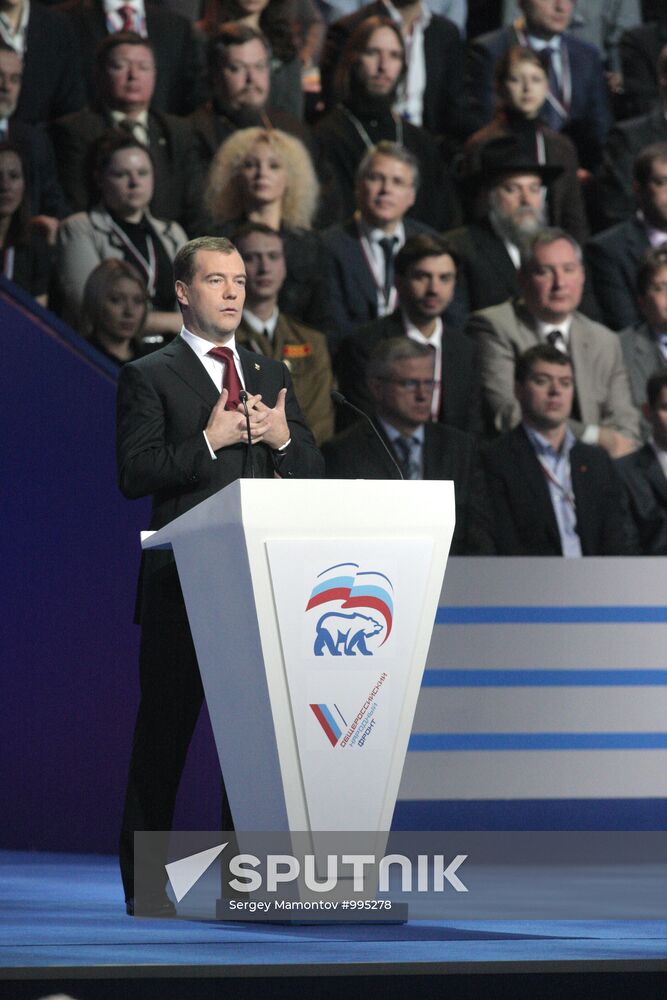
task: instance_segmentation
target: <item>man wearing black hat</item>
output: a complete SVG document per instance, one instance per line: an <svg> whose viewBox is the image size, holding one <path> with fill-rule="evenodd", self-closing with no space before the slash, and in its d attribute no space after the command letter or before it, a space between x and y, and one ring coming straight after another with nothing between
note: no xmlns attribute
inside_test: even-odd
<svg viewBox="0 0 667 1000"><path fill-rule="evenodd" d="M462 292L467 294L469 311L474 311L499 304L518 292L517 275L524 241L547 223L547 203L549 207L549 220L558 225L558 207L549 201L548 185L562 174L562 166L540 164L528 158L516 139L509 136L494 139L475 152L466 165L464 183L475 203L477 221L445 234L459 261L459 278Z"/></svg>

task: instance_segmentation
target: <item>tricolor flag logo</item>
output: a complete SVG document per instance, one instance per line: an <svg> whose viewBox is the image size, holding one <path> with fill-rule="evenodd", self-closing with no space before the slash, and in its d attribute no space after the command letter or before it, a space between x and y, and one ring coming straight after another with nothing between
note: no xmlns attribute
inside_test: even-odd
<svg viewBox="0 0 667 1000"><path fill-rule="evenodd" d="M318 704L309 704L329 741L334 748L342 734L342 730L336 718L328 706L322 702ZM334 703L334 709L344 726L348 726L338 708Z"/></svg>
<svg viewBox="0 0 667 1000"><path fill-rule="evenodd" d="M382 644L387 640L392 628L394 612L393 595L393 585L386 575L377 571L362 571L357 563L341 563L328 568L318 575L317 580L306 606L306 611L330 602L341 602L341 610L357 608L371 609L381 614L385 621L385 635Z"/></svg>

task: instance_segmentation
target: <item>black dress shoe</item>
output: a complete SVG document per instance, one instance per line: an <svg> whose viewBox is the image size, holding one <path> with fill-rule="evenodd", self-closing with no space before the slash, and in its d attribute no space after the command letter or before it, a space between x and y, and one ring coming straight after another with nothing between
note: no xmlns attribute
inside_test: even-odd
<svg viewBox="0 0 667 1000"><path fill-rule="evenodd" d="M127 915L135 917L154 918L168 918L175 917L177 912L174 905L164 893L160 893L153 896L142 897L135 905L135 898L130 898L126 900L126 911Z"/></svg>

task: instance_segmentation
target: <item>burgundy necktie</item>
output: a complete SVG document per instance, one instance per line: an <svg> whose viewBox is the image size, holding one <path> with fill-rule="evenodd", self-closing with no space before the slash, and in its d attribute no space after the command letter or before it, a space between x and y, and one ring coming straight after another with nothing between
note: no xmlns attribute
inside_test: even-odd
<svg viewBox="0 0 667 1000"><path fill-rule="evenodd" d="M232 350L227 347L216 347L208 351L208 355L217 358L225 363L223 378L223 388L227 389L229 394L225 408L226 410L235 409L240 400L240 394L243 388L240 381L235 364Z"/></svg>
<svg viewBox="0 0 667 1000"><path fill-rule="evenodd" d="M118 12L122 18L123 21L121 30L124 32L134 32L135 28L135 12L133 7L128 4L123 4L118 10Z"/></svg>

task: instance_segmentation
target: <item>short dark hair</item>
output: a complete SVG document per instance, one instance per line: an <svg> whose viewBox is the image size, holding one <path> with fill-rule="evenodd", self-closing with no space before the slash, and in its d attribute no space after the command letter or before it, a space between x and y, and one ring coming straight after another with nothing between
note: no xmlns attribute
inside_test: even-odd
<svg viewBox="0 0 667 1000"><path fill-rule="evenodd" d="M659 371L652 374L647 381L646 388L646 392L647 402L650 409L654 409L658 401L661 392L663 388L667 388L667 371Z"/></svg>
<svg viewBox="0 0 667 1000"><path fill-rule="evenodd" d="M574 371L571 357L549 343L542 342L526 350L517 360L515 368L515 382L520 385L524 384L536 362L540 361L563 366L568 366Z"/></svg>
<svg viewBox="0 0 667 1000"><path fill-rule="evenodd" d="M151 150L128 131L120 128L116 129L108 129L97 138L90 149L90 161L93 179L107 168L113 155L117 152L126 149L138 149L146 153L154 171L155 166Z"/></svg>
<svg viewBox="0 0 667 1000"><path fill-rule="evenodd" d="M247 236L253 233L259 233L263 235L268 235L277 238L284 247L283 237L280 232L267 225L267 224L255 221L246 221L235 228L230 237L233 244L238 247L238 243Z"/></svg>
<svg viewBox="0 0 667 1000"><path fill-rule="evenodd" d="M667 246L664 245L649 249L642 255L637 272L636 282L637 292L639 296L644 296L648 290L650 284L658 271L667 266Z"/></svg>
<svg viewBox="0 0 667 1000"><path fill-rule="evenodd" d="M370 355L366 371L366 377L367 381L374 379L381 378L387 374L392 364L398 361L429 357L434 360L434 351L427 345L419 343L406 336L382 339L374 348Z"/></svg>
<svg viewBox="0 0 667 1000"><path fill-rule="evenodd" d="M633 169L633 178L636 184L640 187L644 187L650 180L654 163L659 160L667 160L667 142L656 142L643 147L635 158Z"/></svg>
<svg viewBox="0 0 667 1000"><path fill-rule="evenodd" d="M402 276L406 274L412 265L425 258L446 255L450 256L457 267L459 263L454 252L444 238L435 234L422 233L408 238L403 246L396 255L394 263L395 274Z"/></svg>
<svg viewBox="0 0 667 1000"><path fill-rule="evenodd" d="M404 79L407 68L407 60L404 40L398 26L389 18L374 15L366 18L360 22L346 41L339 59L334 79L334 88L336 96L339 100L344 100L350 96L353 74L359 60L360 55L365 52L369 40L372 34L380 28L386 27L394 32L401 49L403 57L403 64L398 83Z"/></svg>
<svg viewBox="0 0 667 1000"><path fill-rule="evenodd" d="M100 42L95 51L95 69L98 76L106 68L106 64L110 54L114 49L122 45L142 46L148 49L152 54L155 62L155 51L151 42L148 38L131 31L123 31L109 34Z"/></svg>
<svg viewBox="0 0 667 1000"><path fill-rule="evenodd" d="M256 40L260 41L270 59L271 53L271 47L268 39L262 31L249 25L231 21L221 25L218 29L210 38L207 45L207 64L209 76L219 72L227 63L229 56L229 49Z"/></svg>
<svg viewBox="0 0 667 1000"><path fill-rule="evenodd" d="M186 242L178 251L173 262L174 280L188 284L192 281L195 271L195 256L200 251L213 251L225 254L231 254L237 252L235 245L228 239L224 237L203 236Z"/></svg>

